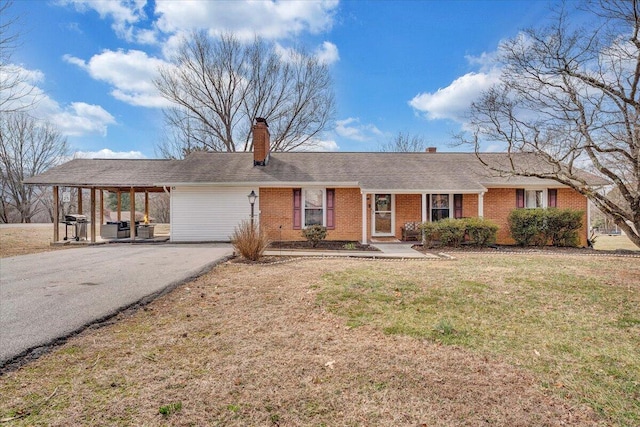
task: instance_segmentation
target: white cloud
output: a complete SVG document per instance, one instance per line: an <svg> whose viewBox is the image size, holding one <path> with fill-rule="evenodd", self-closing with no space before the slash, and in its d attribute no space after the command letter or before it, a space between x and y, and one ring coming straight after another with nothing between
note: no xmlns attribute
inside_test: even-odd
<svg viewBox="0 0 640 427"><path fill-rule="evenodd" d="M157 68L168 64L164 61L157 58L150 57L144 52L137 50L124 51L120 50L116 51L106 50L101 53L93 56L88 62L66 54L63 58L69 63L76 65L86 70L94 79L106 82L114 87L111 93L115 98L131 105L149 107L164 107L171 104L158 93L153 83L153 79L157 76Z"/></svg>
<svg viewBox="0 0 640 427"><path fill-rule="evenodd" d="M112 27L118 37L131 41L135 38L136 29L133 25L146 18L144 8L147 2L146 0L111 0L107 1L103 0L59 0L58 4L63 6L72 5L78 12L85 12L88 10L92 10L98 13L102 19L111 18L113 21Z"/></svg>
<svg viewBox="0 0 640 427"><path fill-rule="evenodd" d="M447 87L438 89L435 93L426 92L417 95L408 103L417 111L424 114L429 120L440 119L449 119L463 123L465 120L465 114L473 101L479 97L483 91L487 90L493 85L499 82L500 74L500 69L494 68L488 72L472 73L466 74L456 79Z"/></svg>
<svg viewBox="0 0 640 427"><path fill-rule="evenodd" d="M80 136L90 134L99 134L103 136L107 136L107 129L108 125L117 123L115 118L100 106L88 104L83 102L75 102L64 108L58 107L59 111L53 113L48 116L48 120L53 124L64 134L70 136Z"/></svg>
<svg viewBox="0 0 640 427"><path fill-rule="evenodd" d="M156 0L155 14L159 16L157 23L157 28L168 35L186 30L207 29L213 34L219 34L223 32L232 32L242 39L250 39L257 35L270 39L276 39L294 36L306 31L316 34L331 29L338 4L338 0L304 1L232 1L228 2L189 0L180 1L170 0Z"/></svg>
<svg viewBox="0 0 640 427"><path fill-rule="evenodd" d="M382 136L383 134L374 124L365 124L367 125L360 124L359 118L348 118L346 119L336 121L336 125L335 132L342 137L358 141L366 141L378 136Z"/></svg>
<svg viewBox="0 0 640 427"><path fill-rule="evenodd" d="M333 140L326 140L316 139L312 141L308 146L301 146L293 151L314 152L332 152L339 151L339 147L337 143Z"/></svg>
<svg viewBox="0 0 640 427"><path fill-rule="evenodd" d="M322 45L315 49L313 56L320 62L327 65L330 65L339 60L339 55L337 46L335 44L325 41ZM274 45L274 51L279 56L282 61L291 63L295 62L301 58L301 53L292 47L285 47L276 42Z"/></svg>
<svg viewBox="0 0 640 427"><path fill-rule="evenodd" d="M326 41L315 51L315 55L320 62L328 65L332 64L336 62L340 59L338 49L336 45L330 42Z"/></svg>
<svg viewBox="0 0 640 427"><path fill-rule="evenodd" d="M469 65L473 66L478 67L480 72L489 72L496 67L498 54L498 50L493 52L483 52L480 56L466 55L465 58L469 64Z"/></svg>
<svg viewBox="0 0 640 427"><path fill-rule="evenodd" d="M48 121L55 126L65 136L79 136L91 134L106 135L108 125L117 123L115 118L100 106L88 104L83 102L74 102L66 106L62 106L43 91L38 85L44 82L45 78L44 74L38 70L30 70L14 65L10 65L11 70L19 73L22 78L20 84L13 90L14 94L22 95L3 107L8 108L14 108L20 106L29 106L29 113L39 119ZM7 94L1 92L0 96L6 98Z"/></svg>
<svg viewBox="0 0 640 427"><path fill-rule="evenodd" d="M74 153L73 158L98 159L143 159L147 157L139 151L115 152L107 148L105 148L98 151L78 151Z"/></svg>

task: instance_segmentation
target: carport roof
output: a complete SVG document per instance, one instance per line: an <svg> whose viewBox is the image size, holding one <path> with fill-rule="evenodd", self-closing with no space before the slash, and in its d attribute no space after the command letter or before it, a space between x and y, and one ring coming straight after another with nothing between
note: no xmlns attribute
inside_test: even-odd
<svg viewBox="0 0 640 427"><path fill-rule="evenodd" d="M338 152L273 152L266 166L253 166L253 153L193 153L183 160L154 160L76 159L51 169L40 175L26 179L24 183L31 184L107 188L160 188L164 186L187 185L255 185L262 186L325 185L359 187L365 191L450 192L479 192L491 187L509 187L543 185L559 185L555 181L539 179L535 177L501 176L491 172L478 161L475 153L392 153L366 152L360 153ZM546 170L550 167L532 153L521 153L515 157L518 164L528 170L538 172ZM500 164L508 161L505 153L482 154L482 159L491 164ZM593 185L605 185L606 181L585 172L584 176Z"/></svg>

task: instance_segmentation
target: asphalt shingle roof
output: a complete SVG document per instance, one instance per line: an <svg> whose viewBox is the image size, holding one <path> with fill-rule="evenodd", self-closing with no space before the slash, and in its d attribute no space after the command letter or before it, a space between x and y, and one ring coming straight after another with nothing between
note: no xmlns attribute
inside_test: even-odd
<svg viewBox="0 0 640 427"><path fill-rule="evenodd" d="M490 172L479 162L474 153L376 153L370 152L356 153L334 152L276 152L271 154L267 166L253 166L253 153L194 153L183 160L127 160L105 159L75 159L24 181L29 184L115 188L142 187L156 187L166 185L193 184L286 186L312 184L359 187L367 191L378 190L388 191L401 190L412 192L479 192L488 187L527 185L556 185L555 181L545 180L532 177L502 177ZM538 171L548 167L532 154L522 153L519 157L521 164ZM506 153L490 153L482 156L489 162L503 163L506 159ZM594 184L606 183L596 176L586 174Z"/></svg>

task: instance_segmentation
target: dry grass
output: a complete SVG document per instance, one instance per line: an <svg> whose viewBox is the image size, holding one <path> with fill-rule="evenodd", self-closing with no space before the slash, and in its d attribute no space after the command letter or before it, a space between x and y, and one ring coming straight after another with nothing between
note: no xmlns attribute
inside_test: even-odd
<svg viewBox="0 0 640 427"><path fill-rule="evenodd" d="M0 225L0 258L22 255L60 249L69 247L68 245L62 246L50 246L53 239L53 224L47 224L16 225L11 224L9 225ZM64 238L64 225L60 227L61 235Z"/></svg>
<svg viewBox="0 0 640 427"><path fill-rule="evenodd" d="M0 227L0 258L22 255L69 248L78 246L71 242L67 245L51 245L53 238L53 224L2 224ZM155 235L169 235L169 224L157 224L155 227ZM65 236L65 224L59 226L60 239ZM71 226L68 231L72 233ZM91 232L87 230L88 235ZM99 235L99 229L96 234Z"/></svg>
<svg viewBox="0 0 640 427"><path fill-rule="evenodd" d="M627 236L623 235L606 235L602 234L597 236L596 241L594 245L594 249L599 250L623 250L640 251L640 248L635 245Z"/></svg>
<svg viewBox="0 0 640 427"><path fill-rule="evenodd" d="M11 425L347 425L430 425L447 426L470 425L535 426L551 425L624 425L638 409L638 359L629 361L628 352L638 354L639 264L636 259L468 254L449 262L396 262L331 259L303 260L274 265L248 265L229 263L159 299L133 315L121 315L117 323L79 335L54 352L13 373L0 377L0 419L16 417ZM569 342L583 334L582 323L589 316L592 341ZM461 308L463 301L471 306L456 317L454 307ZM567 349L545 345L566 340ZM603 396L610 387L615 401ZM358 304L368 300L370 310ZM603 358L592 363L594 354Z"/></svg>

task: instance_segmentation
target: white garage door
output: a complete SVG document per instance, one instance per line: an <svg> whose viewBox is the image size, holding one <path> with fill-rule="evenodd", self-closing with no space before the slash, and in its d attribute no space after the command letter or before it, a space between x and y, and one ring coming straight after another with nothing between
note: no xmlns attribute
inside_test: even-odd
<svg viewBox="0 0 640 427"><path fill-rule="evenodd" d="M250 207L247 195L253 190L258 192L258 188L218 187L176 187L171 189L171 241L180 242L219 241L229 241L234 229L239 222L250 218ZM256 220L257 218L259 198L255 206Z"/></svg>

